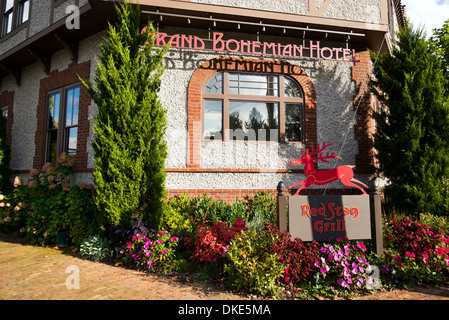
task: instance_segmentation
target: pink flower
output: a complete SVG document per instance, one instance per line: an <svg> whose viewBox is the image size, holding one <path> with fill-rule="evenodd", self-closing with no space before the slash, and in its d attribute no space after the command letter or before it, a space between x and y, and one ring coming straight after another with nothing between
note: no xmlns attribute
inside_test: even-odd
<svg viewBox="0 0 449 320"><path fill-rule="evenodd" d="M180 239L174 236L172 237L171 237L170 241L172 242L177 241Z"/></svg>
<svg viewBox="0 0 449 320"><path fill-rule="evenodd" d="M131 249L132 246L130 242L127 242L127 245L128 249Z"/></svg>
<svg viewBox="0 0 449 320"><path fill-rule="evenodd" d="M449 239L448 238L444 238L444 236L442 239L443 243L448 243L449 241Z"/></svg>
<svg viewBox="0 0 449 320"><path fill-rule="evenodd" d="M164 235L167 233L164 231L162 231L157 234L159 235Z"/></svg>
<svg viewBox="0 0 449 320"><path fill-rule="evenodd" d="M153 262L149 260L147 263L147 264L149 267L152 263Z"/></svg>
<svg viewBox="0 0 449 320"><path fill-rule="evenodd" d="M161 253L163 254L165 254L169 251L165 250L162 250Z"/></svg>
<svg viewBox="0 0 449 320"><path fill-rule="evenodd" d="M359 242L356 244L358 245L356 246L364 251L368 250L366 248L366 247L363 242Z"/></svg>
<svg viewBox="0 0 449 320"><path fill-rule="evenodd" d="M425 254L424 252L423 257L425 260L429 259L429 256L426 252Z"/></svg>

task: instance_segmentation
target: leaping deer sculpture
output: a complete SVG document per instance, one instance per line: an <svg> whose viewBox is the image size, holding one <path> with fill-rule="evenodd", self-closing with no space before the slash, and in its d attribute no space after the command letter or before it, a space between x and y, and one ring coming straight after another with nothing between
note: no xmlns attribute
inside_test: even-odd
<svg viewBox="0 0 449 320"><path fill-rule="evenodd" d="M324 142L322 147L318 146L315 151L313 147L311 152L307 149L305 153L301 150L302 157L298 159L294 159L290 160L290 164L293 166L304 164L304 173L306 177L306 180L295 183L289 186L288 190L295 186L302 184L298 189L294 195L298 195L301 190L312 185L324 185L340 179L344 185L357 188L362 191L363 194L366 194L365 190L354 182L363 185L366 189L368 186L362 182L354 178L353 168L356 166L343 165L329 170L316 171L313 164L319 161L318 160L329 163L328 159L336 158L341 160L341 157L335 155L336 151L330 155L328 151L324 157L322 153L323 150L332 145Z"/></svg>

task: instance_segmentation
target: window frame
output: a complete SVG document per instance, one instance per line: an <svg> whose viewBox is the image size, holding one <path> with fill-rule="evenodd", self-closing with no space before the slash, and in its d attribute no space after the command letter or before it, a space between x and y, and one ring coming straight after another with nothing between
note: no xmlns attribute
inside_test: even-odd
<svg viewBox="0 0 449 320"><path fill-rule="evenodd" d="M13 0L13 4L12 8L8 11L11 16L9 21L9 18L5 20L6 13L5 8L6 10L6 4L7 0L0 0L0 39L5 39L12 35L13 35L21 29L20 27L28 24L30 19L31 11L32 0ZM29 1L28 12L28 19L24 21L19 21L23 12L22 8L22 4L27 1ZM6 23L10 21L11 25L11 30L8 32L6 32L7 26L6 28Z"/></svg>
<svg viewBox="0 0 449 320"><path fill-rule="evenodd" d="M79 121L80 103L78 102L78 119L76 125L66 125L67 113L67 91L78 88L79 90L78 101L79 101L81 94L81 83L77 82L77 83L72 84L52 90L46 93L44 131L44 153L43 155L44 163L51 162L53 163L51 157L51 149L49 135L50 131L56 131L56 148L55 161L60 154L64 152L69 153L69 136L68 132L71 128L75 128L79 129ZM58 127L55 129L48 128L50 124L49 119L50 111L49 109L50 97L59 93L60 99L58 122ZM77 147L71 155L76 156L79 146L79 133L77 130Z"/></svg>
<svg viewBox="0 0 449 320"><path fill-rule="evenodd" d="M304 90L299 82L288 74L276 73L246 72L227 70L212 73L204 82L202 87L201 134L201 141L206 142L227 142L231 141L238 142L251 142L254 140L244 139L245 140L230 139L227 130L230 130L230 101L252 102L273 103L278 103L278 135L279 139L275 142L281 143L296 144L304 144L306 135L305 130L305 97ZM253 75L273 77L278 77L278 96L239 94L232 94L229 92L230 86L230 74L238 74ZM209 139L204 137L205 121L204 113L206 100L218 100L222 101L222 140ZM302 129L300 141L286 141L286 118L285 113L287 104L301 104L301 127ZM289 97L285 95L285 77L294 82L300 89L302 97ZM206 92L206 87L213 78L221 74L222 76L222 93L218 93ZM271 142L270 140L266 141L259 141L257 140L253 142Z"/></svg>

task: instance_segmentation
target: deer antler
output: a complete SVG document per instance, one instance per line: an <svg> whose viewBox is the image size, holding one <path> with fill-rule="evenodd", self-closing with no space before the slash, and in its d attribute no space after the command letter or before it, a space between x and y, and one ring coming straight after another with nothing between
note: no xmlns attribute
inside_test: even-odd
<svg viewBox="0 0 449 320"><path fill-rule="evenodd" d="M316 155L322 153L323 150L332 145L333 144L327 144L326 146L326 142L323 142L323 145L320 149L319 143L317 149L318 150L314 150L313 146L312 148L312 152L311 153L307 153L311 156Z"/></svg>
<svg viewBox="0 0 449 320"><path fill-rule="evenodd" d="M328 151L324 157L322 153L322 151L333 144L327 144L326 146L326 142L323 142L321 149L319 145L318 146L316 150L315 151L312 147L312 152L308 154L311 156L320 154L319 155L319 156L312 159L316 160L320 160L324 162L328 163L330 162L325 159L329 159L336 158L341 159L341 157L334 155L337 153L335 152L334 152L331 154L330 155Z"/></svg>
<svg viewBox="0 0 449 320"><path fill-rule="evenodd" d="M325 159L333 159L331 158L343 159L340 157L335 155L336 153L337 152L332 152L334 153L330 154L330 156L328 151L325 157L324 155L323 157L322 152L319 157L314 158L314 159L323 161L324 162L328 163L330 162Z"/></svg>

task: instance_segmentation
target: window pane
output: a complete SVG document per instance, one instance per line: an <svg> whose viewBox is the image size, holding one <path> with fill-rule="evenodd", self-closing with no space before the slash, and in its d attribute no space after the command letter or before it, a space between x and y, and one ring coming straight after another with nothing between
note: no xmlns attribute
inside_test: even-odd
<svg viewBox="0 0 449 320"><path fill-rule="evenodd" d="M56 128L58 128L59 115L60 105L60 93L55 93L57 94L50 95L49 100L49 113L48 111L49 117L49 129Z"/></svg>
<svg viewBox="0 0 449 320"><path fill-rule="evenodd" d="M67 95L66 100L66 126L73 126L78 124L79 99L79 87L78 87L71 89L67 90L66 95Z"/></svg>
<svg viewBox="0 0 449 320"><path fill-rule="evenodd" d="M205 100L204 113L204 139L222 140L222 123L223 105L223 101L219 100Z"/></svg>
<svg viewBox="0 0 449 320"><path fill-rule="evenodd" d="M230 81L229 85L231 94L253 95L270 96L279 96L278 91L279 87L278 82L278 77L276 76L259 75L237 74L230 74Z"/></svg>
<svg viewBox="0 0 449 320"><path fill-rule="evenodd" d="M298 83L292 79L287 77L284 77L285 96L290 97L296 97L301 98L303 97L301 88L300 87Z"/></svg>
<svg viewBox="0 0 449 320"><path fill-rule="evenodd" d="M223 77L221 73L210 80L206 87L206 93L223 93L223 87L222 89L223 83Z"/></svg>
<svg viewBox="0 0 449 320"><path fill-rule="evenodd" d="M9 11L12 7L13 9L14 1L14 0L6 0L5 12Z"/></svg>
<svg viewBox="0 0 449 320"><path fill-rule="evenodd" d="M66 126L71 126L72 124L72 116L73 98L73 90L67 90L66 95Z"/></svg>
<svg viewBox="0 0 449 320"><path fill-rule="evenodd" d="M19 5L19 19L18 23L21 24L29 19L29 0L24 0L26 1L21 1Z"/></svg>
<svg viewBox="0 0 449 320"><path fill-rule="evenodd" d="M291 142L298 142L302 141L302 104L286 104L285 111L285 140Z"/></svg>
<svg viewBox="0 0 449 320"><path fill-rule="evenodd" d="M57 155L56 156L57 148L57 130L52 130L47 132L47 152L45 162L49 162L55 164Z"/></svg>
<svg viewBox="0 0 449 320"><path fill-rule="evenodd" d="M275 133L269 129L275 129L277 135L277 130L279 127L279 118L278 116L279 104L277 103L251 102L237 101L230 101L230 117L229 121L231 130L229 140L252 140L265 141L272 140L269 138L278 139L270 136Z"/></svg>
<svg viewBox="0 0 449 320"><path fill-rule="evenodd" d="M77 146L77 135L78 129L77 127L73 127L68 129L68 140L67 153L68 155L72 155L76 154Z"/></svg>
<svg viewBox="0 0 449 320"><path fill-rule="evenodd" d="M3 24L2 35L6 35L8 33L12 31L12 21L13 13L12 11L9 13L4 14L3 19Z"/></svg>

